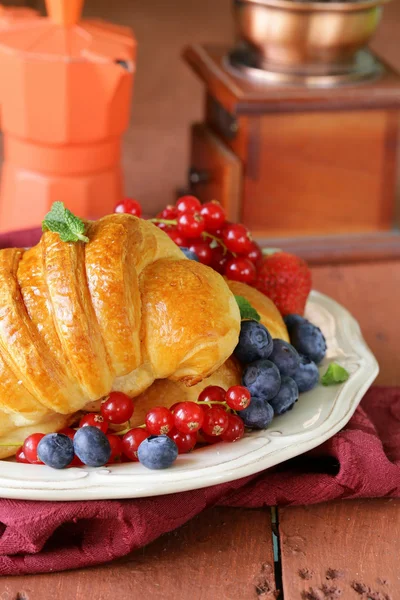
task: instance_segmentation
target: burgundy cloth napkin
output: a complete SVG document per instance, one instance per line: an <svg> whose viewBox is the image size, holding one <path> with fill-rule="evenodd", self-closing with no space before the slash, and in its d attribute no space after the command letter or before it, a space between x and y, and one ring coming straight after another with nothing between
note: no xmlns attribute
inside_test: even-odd
<svg viewBox="0 0 400 600"><path fill-rule="evenodd" d="M0 499L0 574L5 575L58 571L100 564L125 555L134 549L142 547L163 534L180 526L207 507L215 504L239 507L258 507L275 505L311 504L330 500L367 497L400 497L400 389L375 388L369 391L347 427L333 438L313 451L270 470L233 482L194 491L153 498L117 501L51 502L17 501ZM14 234L0 234L0 247L15 246L29 246L37 242L40 230L28 230Z"/></svg>
<svg viewBox="0 0 400 600"><path fill-rule="evenodd" d="M369 497L400 497L400 389L374 388L369 391L347 427L333 438L310 453L287 462L274 469L233 482L194 491L152 498L116 501L62 502L45 502L0 500L0 574L20 574L59 571L99 564L122 556L147 544L161 535L180 526L210 505L220 505L242 507L258 507L273 505L311 504L330 500Z"/></svg>

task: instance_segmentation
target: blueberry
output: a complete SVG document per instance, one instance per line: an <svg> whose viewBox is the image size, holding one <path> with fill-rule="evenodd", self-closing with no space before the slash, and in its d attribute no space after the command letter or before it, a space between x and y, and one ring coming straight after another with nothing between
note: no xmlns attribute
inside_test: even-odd
<svg viewBox="0 0 400 600"><path fill-rule="evenodd" d="M92 426L86 426L77 430L73 440L73 444L75 453L82 462L88 466L97 467L105 465L111 457L111 446L105 434L97 428Z"/></svg>
<svg viewBox="0 0 400 600"><path fill-rule="evenodd" d="M188 259L193 260L199 262L199 259L196 253L190 250L189 248L185 247L180 247L180 249L183 253Z"/></svg>
<svg viewBox="0 0 400 600"><path fill-rule="evenodd" d="M292 345L285 341L280 339L273 339L273 349L269 359L278 367L281 376L292 376L296 371L300 362L300 358L298 352Z"/></svg>
<svg viewBox="0 0 400 600"><path fill-rule="evenodd" d="M302 315L294 314L295 313L287 315L284 317L284 321L288 330L290 336L290 330L293 326L294 324L307 321L306 320L306 319L301 316Z"/></svg>
<svg viewBox="0 0 400 600"><path fill-rule="evenodd" d="M66 435L57 433L52 433L44 436L40 441L37 448L37 454L39 459L45 464L56 469L62 469L68 466L72 461L74 457L73 441Z"/></svg>
<svg viewBox="0 0 400 600"><path fill-rule="evenodd" d="M294 324L290 331L291 342L298 352L306 356L311 360L318 364L321 362L325 355L327 346L325 338L321 331L318 327L307 321L303 322L298 322Z"/></svg>
<svg viewBox="0 0 400 600"><path fill-rule="evenodd" d="M152 435L143 441L139 446L137 454L140 462L146 467L150 469L164 469L170 467L176 459L178 455L178 448L176 444L172 439L165 435Z"/></svg>
<svg viewBox="0 0 400 600"><path fill-rule="evenodd" d="M265 429L271 422L274 416L274 412L272 406L267 401L257 397L252 397L249 405L245 410L240 411L239 415L246 427L253 429Z"/></svg>
<svg viewBox="0 0 400 600"><path fill-rule="evenodd" d="M246 321L242 321L238 345L235 347L234 354L239 361L243 363L250 363L255 361L255 360L268 358L271 353L273 345L272 337L265 326L253 320Z"/></svg>
<svg viewBox="0 0 400 600"><path fill-rule="evenodd" d="M291 377L286 376L282 378L281 388L278 393L274 398L269 401L276 415L281 415L292 408L294 404L298 399L299 395L298 387L296 383Z"/></svg>
<svg viewBox="0 0 400 600"><path fill-rule="evenodd" d="M300 355L300 363L298 368L293 376L293 378L298 385L299 393L302 393L310 390L315 387L319 380L319 371L317 365L307 357L303 355Z"/></svg>
<svg viewBox="0 0 400 600"><path fill-rule="evenodd" d="M250 364L244 369L242 381L244 386L248 388L252 396L258 397L268 401L278 393L281 382L280 374L278 368L270 361L265 359L261 359Z"/></svg>

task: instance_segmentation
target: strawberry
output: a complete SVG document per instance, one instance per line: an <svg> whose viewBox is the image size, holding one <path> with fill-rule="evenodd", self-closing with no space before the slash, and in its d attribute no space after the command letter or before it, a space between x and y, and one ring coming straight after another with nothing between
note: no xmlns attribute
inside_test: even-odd
<svg viewBox="0 0 400 600"><path fill-rule="evenodd" d="M284 252L278 252L265 256L259 268L255 287L260 291L273 300L283 316L294 313L303 315L307 299L310 292L312 283L311 272L306 262L298 256Z"/></svg>

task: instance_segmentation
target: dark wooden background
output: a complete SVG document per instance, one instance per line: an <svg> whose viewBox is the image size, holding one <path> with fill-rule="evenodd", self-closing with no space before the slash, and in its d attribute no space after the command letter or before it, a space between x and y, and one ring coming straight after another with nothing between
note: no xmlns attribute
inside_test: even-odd
<svg viewBox="0 0 400 600"><path fill-rule="evenodd" d="M124 142L124 163L127 193L138 198L146 206L146 212L153 212L173 199L176 188L185 185L189 151L189 127L191 122L201 119L203 103L202 86L179 57L182 49L187 43L208 42L224 44L233 44L234 35L231 8L232 0L86 0L84 15L108 19L114 22L132 27L138 41L138 60L131 125ZM384 9L384 16L373 45L391 64L400 69L400 0L392 0ZM43 9L44 0L4 0L5 4L28 4Z"/></svg>

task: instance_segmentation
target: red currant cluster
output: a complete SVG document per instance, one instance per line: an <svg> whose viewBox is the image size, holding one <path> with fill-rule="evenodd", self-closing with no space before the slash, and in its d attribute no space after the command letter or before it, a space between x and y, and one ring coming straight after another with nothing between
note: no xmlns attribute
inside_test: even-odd
<svg viewBox="0 0 400 600"><path fill-rule="evenodd" d="M168 206L152 220L157 226L162 228L177 245L188 248L196 254L202 263L210 266L230 279L241 281L250 284L255 282L258 264L262 257L261 249L252 239L249 231L244 225L227 222L224 209L218 202L212 201L202 205L198 199L192 196L184 196L178 200L174 206Z"/></svg>
<svg viewBox="0 0 400 600"><path fill-rule="evenodd" d="M240 281L251 285L255 282L258 268L262 259L261 250L257 243L252 240L250 233L244 225L227 222L224 209L216 200L203 204L193 196L185 196L178 199L175 205L169 205L151 221L164 230L167 234L178 246L187 248L196 254L200 262L211 267L229 279ZM139 202L130 199L126 199L115 207L115 212L132 214L140 217L142 212Z"/></svg>
<svg viewBox="0 0 400 600"><path fill-rule="evenodd" d="M233 386L226 391L218 386L209 386L202 391L197 402L185 401L174 404L170 409L163 407L157 407L150 409L146 415L144 426L132 429L125 433L122 439L122 452L130 461L138 461L138 448L143 440L152 435L166 435L174 441L180 454L189 452L194 449L197 444L214 443L219 441L234 442L242 438L244 434L244 423L233 411L239 411L248 407L251 398L250 392L242 386Z"/></svg>
<svg viewBox="0 0 400 600"><path fill-rule="evenodd" d="M76 428L70 427L65 428L58 433L68 436L72 441L78 428L88 426L95 427L100 430L106 435L111 447L111 455L109 460L109 464L122 461L122 439L118 432L109 432L109 425L120 425L129 421L133 414L134 410L134 404L131 398L120 392L112 392L101 404L100 413L88 413L81 418ZM45 434L39 433L34 433L26 438L23 444L16 453L16 458L17 462L37 464L44 464L38 459L37 452L38 444ZM70 466L79 466L83 464L77 456L75 456Z"/></svg>
<svg viewBox="0 0 400 600"><path fill-rule="evenodd" d="M241 386L233 386L226 391L218 386L208 386L200 394L197 402L188 401L177 403L169 409L165 407L154 407L147 412L144 424L138 427L125 429L121 431L110 430L110 426L128 423L134 412L134 404L131 398L120 392L113 392L102 402L100 413L88 413L82 417L77 427L67 427L59 432L73 440L76 433L80 428L88 426L97 428L106 436L111 448L111 454L107 464L122 462L138 461L138 450L141 443L151 436L167 436L175 442L179 453L186 453L194 449L197 444L209 444L221 441L228 442L235 442L243 437L245 428L242 420L235 413L249 407L251 397L248 389ZM16 460L21 463L44 464L38 457L38 444L46 435L40 432L29 435L16 453ZM82 466L81 461L76 454L69 466Z"/></svg>

